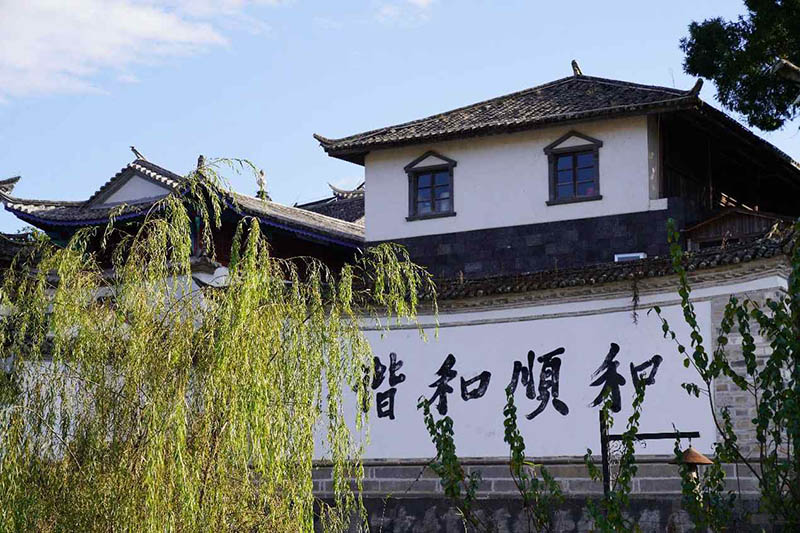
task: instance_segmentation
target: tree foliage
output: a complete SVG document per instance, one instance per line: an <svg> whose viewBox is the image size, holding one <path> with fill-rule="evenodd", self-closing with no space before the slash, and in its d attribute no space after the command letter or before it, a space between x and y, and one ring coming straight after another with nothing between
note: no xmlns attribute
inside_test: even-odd
<svg viewBox="0 0 800 533"><path fill-rule="evenodd" d="M800 65L800 0L745 0L747 13L736 20L729 21L719 17L689 24L689 36L681 40L681 46L685 54L684 69L687 73L714 80L720 102L727 108L745 116L750 125L769 131L777 129L797 115L799 107L795 100L800 92L798 86L772 73L770 69L781 58Z"/></svg>
<svg viewBox="0 0 800 533"><path fill-rule="evenodd" d="M634 382L635 394L632 403L632 411L621 439L621 452L616 474L610 487L610 491L600 499L588 502L588 511L593 520L595 530L603 532L633 532L642 531L638 523L627 513L630 503L630 497L633 487L633 480L638 470L635 458L637 436L639 429L646 388L644 382ZM605 389L600 415L606 428L613 428L612 402L609 389ZM602 471L594 462L591 449L587 449L584 460L591 478L596 482L600 482L604 479Z"/></svg>
<svg viewBox="0 0 800 533"><path fill-rule="evenodd" d="M42 243L36 268L18 264L1 288L4 319L0 328L5 372L0 383L0 531L312 531L316 519L331 529L343 529L361 506L350 485L364 476L359 457L365 441L353 429L363 430L366 414L356 407L370 401L363 377L373 354L359 326L364 316L414 319L418 294L431 289L429 277L398 248L378 247L336 274L314 259L280 260L273 256L256 220L243 219L236 234L225 288L192 286L190 215L202 217L200 239L211 248L211 230L219 225L225 192L212 164L186 178L185 194L167 196L135 228L111 224L103 231L79 231L64 249ZM312 495L312 461L319 437L333 468L334 502L317 502ZM95 254L90 245L99 241L107 246ZM101 263L100 257L110 257L111 265Z"/></svg>
<svg viewBox="0 0 800 533"><path fill-rule="evenodd" d="M516 409L512 390L509 386L506 390L507 401L503 411L504 440L510 447L509 474L520 495L527 532L548 532L554 530L556 510L563 504L564 499L560 486L544 466L533 463L525 455L525 443L518 426ZM434 421L428 400L421 397L417 409L422 409L424 422L437 452L436 456L430 464L431 469L439 476L445 494L455 506L456 510L462 519L465 531L474 530L488 533L498 531L499 526L482 512L478 503L478 491L483 477L478 469L468 473L457 454L454 435L454 425L451 417L446 416Z"/></svg>
<svg viewBox="0 0 800 533"><path fill-rule="evenodd" d="M690 395L707 397L719 437L715 452L721 461L742 463L758 481L763 511L789 530L800 529L800 390L800 250L797 240L800 235L800 223L794 227L791 243L790 272L787 288L778 298L759 302L746 298L731 297L725 308L714 349L706 349L707 339L703 338L691 295L685 263L685 255L680 246L680 233L676 230L674 221L670 221L669 234L673 267L679 278L679 291L684 320L690 331L690 341L687 347L657 309L665 336L674 340L685 366L695 370L703 385L686 383L682 386ZM716 404L712 386L719 379L726 379L751 398L756 411L752 422L758 447L754 453L741 443L727 406ZM707 495L700 502L690 493L698 488L697 481L686 482L684 468L684 495L696 499L690 506L702 512L722 529L722 521L732 515L729 509L732 501L719 477L723 476L723 471L717 467L699 487ZM765 352L758 348L756 335L769 343ZM738 340L735 353L728 353L732 337Z"/></svg>
<svg viewBox="0 0 800 533"><path fill-rule="evenodd" d="M676 439L674 451L681 479L682 505L687 512L697 530L702 531L720 532L735 530L736 521L747 518L741 509L737 509L737 496L733 491L727 488L725 472L722 463L725 453L721 443L715 443L716 452L711 464L705 467L702 472L697 472L683 461L683 451L680 447L680 439Z"/></svg>

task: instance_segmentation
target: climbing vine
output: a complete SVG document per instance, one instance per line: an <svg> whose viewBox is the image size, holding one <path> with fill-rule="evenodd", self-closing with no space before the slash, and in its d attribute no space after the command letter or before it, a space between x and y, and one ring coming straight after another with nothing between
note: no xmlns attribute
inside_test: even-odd
<svg viewBox="0 0 800 533"><path fill-rule="evenodd" d="M525 455L525 443L517 424L517 412L514 402L513 391L510 387L506 389L507 400L503 412L504 440L509 446L509 474L519 493L528 532L553 532L555 513L564 500L560 486L544 466L533 463ZM434 421L428 400L422 397L417 408L422 409L424 422L437 452L429 467L439 476L446 497L450 499L462 519L465 530L493 532L498 530L498 526L482 512L478 503L478 491L482 478L480 470L468 472L461 462L456 451L452 417L446 416Z"/></svg>
<svg viewBox="0 0 800 533"><path fill-rule="evenodd" d="M761 497L761 510L769 514L775 522L790 531L800 528L800 410L800 247L796 244L800 233L800 223L795 225L785 244L790 257L790 271L786 289L776 297L760 303L749 298L730 297L717 328L716 347L708 349L691 297L691 289L685 264L686 259L674 221L669 220L668 232L673 269L678 276L683 319L690 332L688 344L682 341L656 306L655 311L661 319L664 336L673 340L685 367L693 369L702 384L688 382L681 385L690 396L706 396L718 434L715 463L700 479L689 479L687 469L682 469L685 504L699 524L718 530L729 526L726 522L734 517L732 492L725 489L724 474L718 462L738 463L758 480ZM751 421L757 444L754 451L741 442L728 406L716 404L713 385L723 379L729 382L729 386L744 392L756 410ZM763 339L765 347L757 347L757 335Z"/></svg>

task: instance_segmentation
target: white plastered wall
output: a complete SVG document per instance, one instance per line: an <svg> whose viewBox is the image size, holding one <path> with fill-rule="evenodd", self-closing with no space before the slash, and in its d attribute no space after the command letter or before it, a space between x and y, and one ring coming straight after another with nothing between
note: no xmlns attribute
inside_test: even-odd
<svg viewBox="0 0 800 533"><path fill-rule="evenodd" d="M531 456L582 456L588 447L599 452L598 408L590 405L601 389L591 386L592 376L607 355L612 341L620 346L618 371L627 382L621 387L622 409L611 432L623 432L629 415L633 392L630 364L641 364L657 353L663 357L653 385L647 387L640 432L670 432L675 427L682 431L699 431L702 437L692 444L704 453L711 453L716 433L706 397L692 398L680 387L683 382L699 382L693 369L686 369L673 341L664 338L657 315L646 312L657 304L687 346L689 340L688 329L682 319L678 296L673 291L640 296L638 322L633 322L630 297L624 296L503 308L490 307L485 310L440 314L438 336L431 317L419 318L429 338L423 342L415 326L387 331L367 330L367 335L382 364L389 366L389 353L394 353L403 364L399 371L406 379L395 385L394 419L378 417L374 402L370 412L370 440L365 457L379 459L426 458L436 454L416 405L420 396L432 398L437 373L448 354L454 354L456 377L447 383L454 389L448 395L448 415L454 419L457 450L461 457L507 457L509 449L503 439L504 390L511 380L514 361L526 363L528 349L538 356L562 347L559 397L570 409L566 416L556 412L551 401L542 413L531 420L524 418L541 403L527 398L521 383L515 393L520 428ZM768 275L754 280L695 289L693 298L702 336L711 349L711 299L718 296L785 288L785 279L777 275ZM461 378L470 379L487 370L492 374L484 396L466 401L461 397ZM636 449L639 454L672 454L674 440L654 441ZM533 371L538 395L542 364L536 360ZM390 388L388 368L385 381L374 392L385 392Z"/></svg>
<svg viewBox="0 0 800 533"><path fill-rule="evenodd" d="M584 218L667 208L663 201L652 205L649 180L653 175L650 145L657 142L657 136L648 133L647 116L581 123L524 132L373 151L367 155L365 164L366 188L366 241L378 241L454 232ZM599 151L600 192L603 200L553 206L546 205L549 195L548 159L543 149L571 129L604 142ZM456 216L435 219L408 221L408 180L404 167L428 150L433 150L458 162L454 172L454 201Z"/></svg>
<svg viewBox="0 0 800 533"><path fill-rule="evenodd" d="M130 203L134 203L140 200L166 196L170 191L166 188L157 184L150 180L135 175L130 178L119 188L102 201L102 204Z"/></svg>

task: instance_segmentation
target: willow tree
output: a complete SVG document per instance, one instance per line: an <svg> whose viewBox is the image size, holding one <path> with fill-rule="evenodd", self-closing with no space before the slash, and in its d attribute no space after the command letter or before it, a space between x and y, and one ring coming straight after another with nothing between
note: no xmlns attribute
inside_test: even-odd
<svg viewBox="0 0 800 533"><path fill-rule="evenodd" d="M224 288L192 286L190 215L203 218L201 238L209 250L226 196L211 165L186 178L183 192L165 197L136 228L110 225L102 231L81 231L62 249L43 242L36 253L36 265L19 263L6 278L2 292L2 345L5 374L0 381L0 531L312 531L315 521L331 529L343 529L362 506L353 488L364 474L359 458L364 445L365 405L370 401L367 386L372 352L359 326L370 315L384 323L415 318L418 294L431 287L429 277L396 248L380 247L367 252L335 274L315 259L285 260L274 258L256 220L243 220L237 229ZM334 497L326 503L312 496L312 465L316 443L332 464Z"/></svg>

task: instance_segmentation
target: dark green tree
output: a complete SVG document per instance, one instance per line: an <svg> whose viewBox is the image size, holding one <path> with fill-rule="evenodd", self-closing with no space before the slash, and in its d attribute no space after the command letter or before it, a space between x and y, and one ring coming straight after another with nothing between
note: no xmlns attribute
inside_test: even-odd
<svg viewBox="0 0 800 533"><path fill-rule="evenodd" d="M719 17L689 24L689 36L681 40L681 47L685 53L684 70L689 74L712 80L717 88L719 99L723 106L746 117L748 124L769 131L776 130L797 116L800 106L797 98L800 91L798 84L775 74L772 69L779 59L785 59L796 65L800 64L800 0L745 0L747 13L732 22Z"/></svg>

